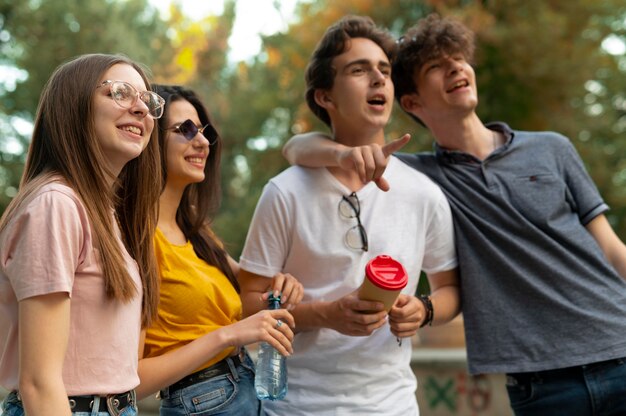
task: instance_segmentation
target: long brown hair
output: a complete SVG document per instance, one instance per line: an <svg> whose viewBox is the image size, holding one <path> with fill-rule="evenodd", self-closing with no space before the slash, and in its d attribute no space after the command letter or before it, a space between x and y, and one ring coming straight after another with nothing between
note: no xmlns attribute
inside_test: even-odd
<svg viewBox="0 0 626 416"><path fill-rule="evenodd" d="M102 162L105 158L95 131L95 119L98 115L93 108L95 89L104 73L115 64L125 64L134 68L141 76L149 89L149 82L143 68L126 57L118 55L91 54L80 56L58 67L47 82L41 96L35 121L34 130L20 186L20 191L8 207L0 222L0 231L4 228L20 205L24 203L39 187L52 180L55 175L60 175L82 200L95 236L95 246L100 252L100 260L104 278L105 290L108 298L127 302L137 295L137 290L127 270L120 246L113 232L111 209L114 209L125 247L138 264L143 286L142 313L142 326L147 326L155 315L158 301L158 280L153 249L153 234L156 227L161 172L158 168L159 150L155 130L146 148L139 156L126 164L116 179L112 190L110 184L111 173Z"/></svg>
<svg viewBox="0 0 626 416"><path fill-rule="evenodd" d="M239 293L239 286L236 278L228 262L228 256L220 241L211 229L211 222L220 204L221 198L220 175L220 165L222 141L219 137L212 146L204 169L205 179L198 183L193 183L187 186L184 191L176 213L176 222L186 237L191 243L198 257L221 270ZM161 151L161 168L164 188L167 180L167 139L169 124L169 108L172 102L184 100L190 103L197 111L201 124L205 125L211 122L208 111L199 98L193 91L180 86L162 85L154 85L154 91L166 100L163 116L158 121L158 140Z"/></svg>

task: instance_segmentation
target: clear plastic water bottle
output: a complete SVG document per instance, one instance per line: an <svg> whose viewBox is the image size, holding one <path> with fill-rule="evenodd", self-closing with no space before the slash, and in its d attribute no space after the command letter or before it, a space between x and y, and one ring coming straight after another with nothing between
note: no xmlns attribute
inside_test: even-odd
<svg viewBox="0 0 626 416"><path fill-rule="evenodd" d="M255 388L257 397L262 400L282 400L287 393L287 372L285 356L279 353L276 349L266 342L262 342L259 346L255 380ZM269 309L280 309L280 296L276 297L270 295L268 299L269 305Z"/></svg>

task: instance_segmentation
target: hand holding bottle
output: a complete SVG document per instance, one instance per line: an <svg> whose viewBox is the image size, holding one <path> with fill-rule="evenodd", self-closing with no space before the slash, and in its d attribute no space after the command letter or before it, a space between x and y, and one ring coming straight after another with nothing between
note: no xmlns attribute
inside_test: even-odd
<svg viewBox="0 0 626 416"><path fill-rule="evenodd" d="M285 356L280 354L277 350L266 342L262 342L259 346L255 380L255 389L258 398L262 400L280 400L284 398L287 393L287 369ZM280 308L280 296L276 297L270 295L268 301L270 310L275 310ZM280 330L285 325L279 320L276 324L276 329Z"/></svg>

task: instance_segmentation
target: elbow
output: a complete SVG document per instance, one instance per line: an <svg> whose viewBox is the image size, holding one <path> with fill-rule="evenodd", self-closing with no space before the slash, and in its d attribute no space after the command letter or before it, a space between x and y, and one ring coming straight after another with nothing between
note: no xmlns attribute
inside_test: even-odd
<svg viewBox="0 0 626 416"><path fill-rule="evenodd" d="M47 379L40 377L21 374L19 380L18 389L21 399L24 403L37 403L42 401L45 397L50 397L53 392L59 390L59 385L64 390L62 378L56 381L52 379Z"/></svg>

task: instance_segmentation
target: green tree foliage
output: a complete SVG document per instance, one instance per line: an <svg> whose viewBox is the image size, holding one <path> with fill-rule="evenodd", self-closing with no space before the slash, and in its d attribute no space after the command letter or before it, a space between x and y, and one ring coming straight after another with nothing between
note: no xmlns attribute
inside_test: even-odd
<svg viewBox="0 0 626 416"><path fill-rule="evenodd" d="M326 27L345 14L366 14L398 36L423 16L435 12L462 20L476 32L478 44L476 58L480 98L479 113L485 121L504 120L517 129L559 131L571 138L586 162L592 175L603 195L615 208L609 218L622 236L626 239L626 193L622 186L626 180L626 162L622 161L626 146L622 137L626 129L625 58L610 55L601 46L609 34L624 39L626 12L624 0L556 0L537 2L518 0L484 1L480 2L456 0L438 1L347 0L340 2L319 0L300 4L296 19L287 32L266 37L262 54L251 64L240 68L230 97L231 105L241 110L229 127L246 129L245 141L235 152L244 159L249 170L245 181L238 175L230 176L232 193L226 193L224 217L237 228L236 246L242 241L254 204L266 180L285 167L277 148L294 133L315 129L327 131L310 113L303 100L304 87L303 74L308 58ZM397 109L387 131L391 139L409 131L414 136L408 150L429 150L433 144L429 134ZM259 136L267 138L266 147L256 148Z"/></svg>
<svg viewBox="0 0 626 416"><path fill-rule="evenodd" d="M56 64L84 52L122 52L152 67L157 82L188 84L201 93L225 142L222 165L223 205L215 224L218 233L226 242L235 258L239 254L257 200L266 181L287 166L280 153L281 146L292 134L313 129L327 131L310 113L304 102L304 70L310 55L327 26L346 14L366 14L398 36L420 18L434 11L459 18L476 31L478 46L476 56L480 102L478 111L483 120L504 120L517 129L547 129L562 132L573 140L606 201L613 207L609 218L623 239L626 233L626 144L623 139L626 128L626 56L611 54L601 45L609 38L626 41L626 3L622 0L553 0L537 1L515 0L388 0L300 1L295 20L285 32L264 37L262 51L249 62L233 64L227 61L228 41L235 17L235 0L226 0L223 15L192 20L182 15L178 7L171 7L169 21L162 21L145 0L90 1L32 0L24 1L0 0L0 64L18 67L28 78L14 89L0 82L0 138L0 210L15 189L23 157L7 146L7 137L16 137L13 148L28 141L14 131L17 125L11 117L32 118L41 87ZM411 132L410 151L431 149L432 137L397 108L387 131L389 139Z"/></svg>
<svg viewBox="0 0 626 416"><path fill-rule="evenodd" d="M0 86L0 170L0 211L2 211L14 194L19 182L29 137L14 126L32 122L42 88L55 67L75 56L86 53L123 53L144 64L149 68L157 63L166 61L172 54L171 44L167 36L168 25L159 18L155 9L147 4L147 0L104 1L54 0L26 1L0 0L0 65L17 69L25 76L15 89L5 83Z"/></svg>

